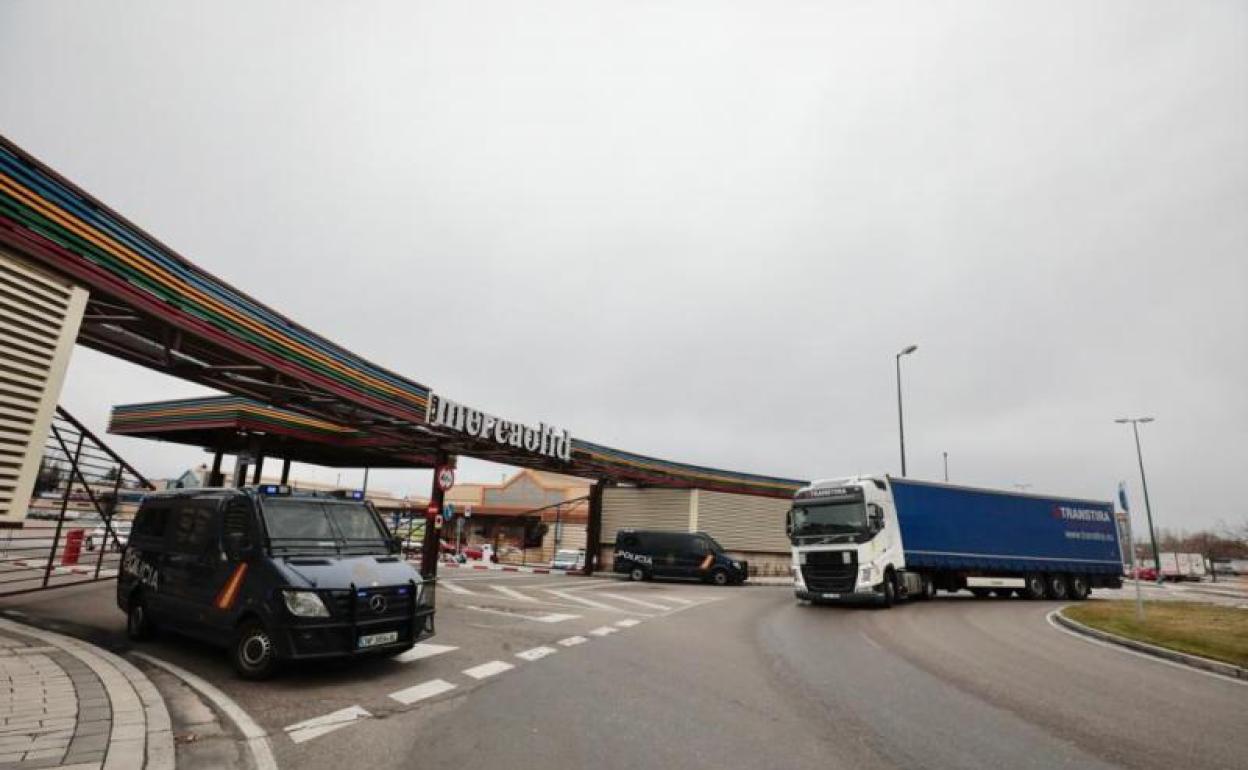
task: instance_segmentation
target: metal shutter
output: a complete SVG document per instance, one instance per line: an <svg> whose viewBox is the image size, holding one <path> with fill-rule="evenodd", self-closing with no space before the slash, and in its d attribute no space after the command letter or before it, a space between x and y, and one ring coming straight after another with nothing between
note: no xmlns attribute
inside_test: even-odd
<svg viewBox="0 0 1248 770"><path fill-rule="evenodd" d="M785 533L785 516L791 505L790 500L699 490L697 529L712 535L726 550L789 553L790 545Z"/></svg>
<svg viewBox="0 0 1248 770"><path fill-rule="evenodd" d="M0 523L20 522L25 516L42 458L44 444L88 295L85 290L44 273L10 252L0 249Z"/></svg>
<svg viewBox="0 0 1248 770"><path fill-rule="evenodd" d="M618 529L627 528L678 531L690 531L691 501L692 496L690 490L660 489L643 489L627 487L609 487L604 490L601 541L605 545L613 545Z"/></svg>

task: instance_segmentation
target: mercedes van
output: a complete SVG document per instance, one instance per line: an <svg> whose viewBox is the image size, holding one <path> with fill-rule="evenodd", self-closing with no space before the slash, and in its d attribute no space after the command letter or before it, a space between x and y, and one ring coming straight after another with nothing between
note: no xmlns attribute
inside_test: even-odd
<svg viewBox="0 0 1248 770"><path fill-rule="evenodd" d="M629 576L634 581L648 580L656 577L698 579L718 585L745 582L748 578L748 563L728 556L720 544L704 532L653 531L624 529L617 533L612 571Z"/></svg>
<svg viewBox="0 0 1248 770"><path fill-rule="evenodd" d="M402 559L400 544L386 528L373 506L362 499L316 493L298 493L285 486L266 485L235 489L190 489L147 495L137 513L122 558L117 587L117 604L127 615L127 632L135 640L145 639L161 628L226 647L236 671L245 678L265 678L283 661L404 652L434 632L435 584Z"/></svg>

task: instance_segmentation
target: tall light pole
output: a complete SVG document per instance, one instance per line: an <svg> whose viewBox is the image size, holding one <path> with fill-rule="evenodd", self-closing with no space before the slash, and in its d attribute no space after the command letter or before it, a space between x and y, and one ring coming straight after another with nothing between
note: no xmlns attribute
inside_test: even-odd
<svg viewBox="0 0 1248 770"><path fill-rule="evenodd" d="M946 483L949 481L948 470L948 454L947 450L942 452L944 471L944 480Z"/></svg>
<svg viewBox="0 0 1248 770"><path fill-rule="evenodd" d="M917 350L917 345L910 345L896 354L895 359L897 383L900 451L901 463L901 476L906 477L906 461L904 439L904 424L902 404L902 397L900 367L900 357L911 354Z"/></svg>
<svg viewBox="0 0 1248 770"><path fill-rule="evenodd" d="M1138 430L1138 425L1153 422L1154 417L1142 417L1138 418L1120 418L1115 420L1116 423L1123 424L1130 423L1132 426L1145 502L1150 537L1154 556L1155 568L1157 575L1157 579L1160 583L1162 578L1157 540L1151 512L1151 508Z"/></svg>

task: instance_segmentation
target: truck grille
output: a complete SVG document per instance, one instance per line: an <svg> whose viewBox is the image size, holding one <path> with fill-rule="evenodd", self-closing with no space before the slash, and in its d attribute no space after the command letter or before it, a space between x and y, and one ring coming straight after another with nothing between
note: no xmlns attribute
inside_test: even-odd
<svg viewBox="0 0 1248 770"><path fill-rule="evenodd" d="M801 568L803 579L808 589L813 592L848 593L854 591L857 575L857 554L852 551L833 551L831 552L807 552L806 557L806 564Z"/></svg>

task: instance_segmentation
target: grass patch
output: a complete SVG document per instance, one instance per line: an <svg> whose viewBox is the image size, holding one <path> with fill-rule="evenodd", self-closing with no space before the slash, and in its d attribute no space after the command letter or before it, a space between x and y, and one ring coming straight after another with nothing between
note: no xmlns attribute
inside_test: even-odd
<svg viewBox="0 0 1248 770"><path fill-rule="evenodd" d="M1063 612L1068 618L1097 629L1139 641L1248 668L1248 610L1233 607L1189 602L1145 602L1145 618L1143 623L1136 622L1135 601L1091 601L1065 608Z"/></svg>

